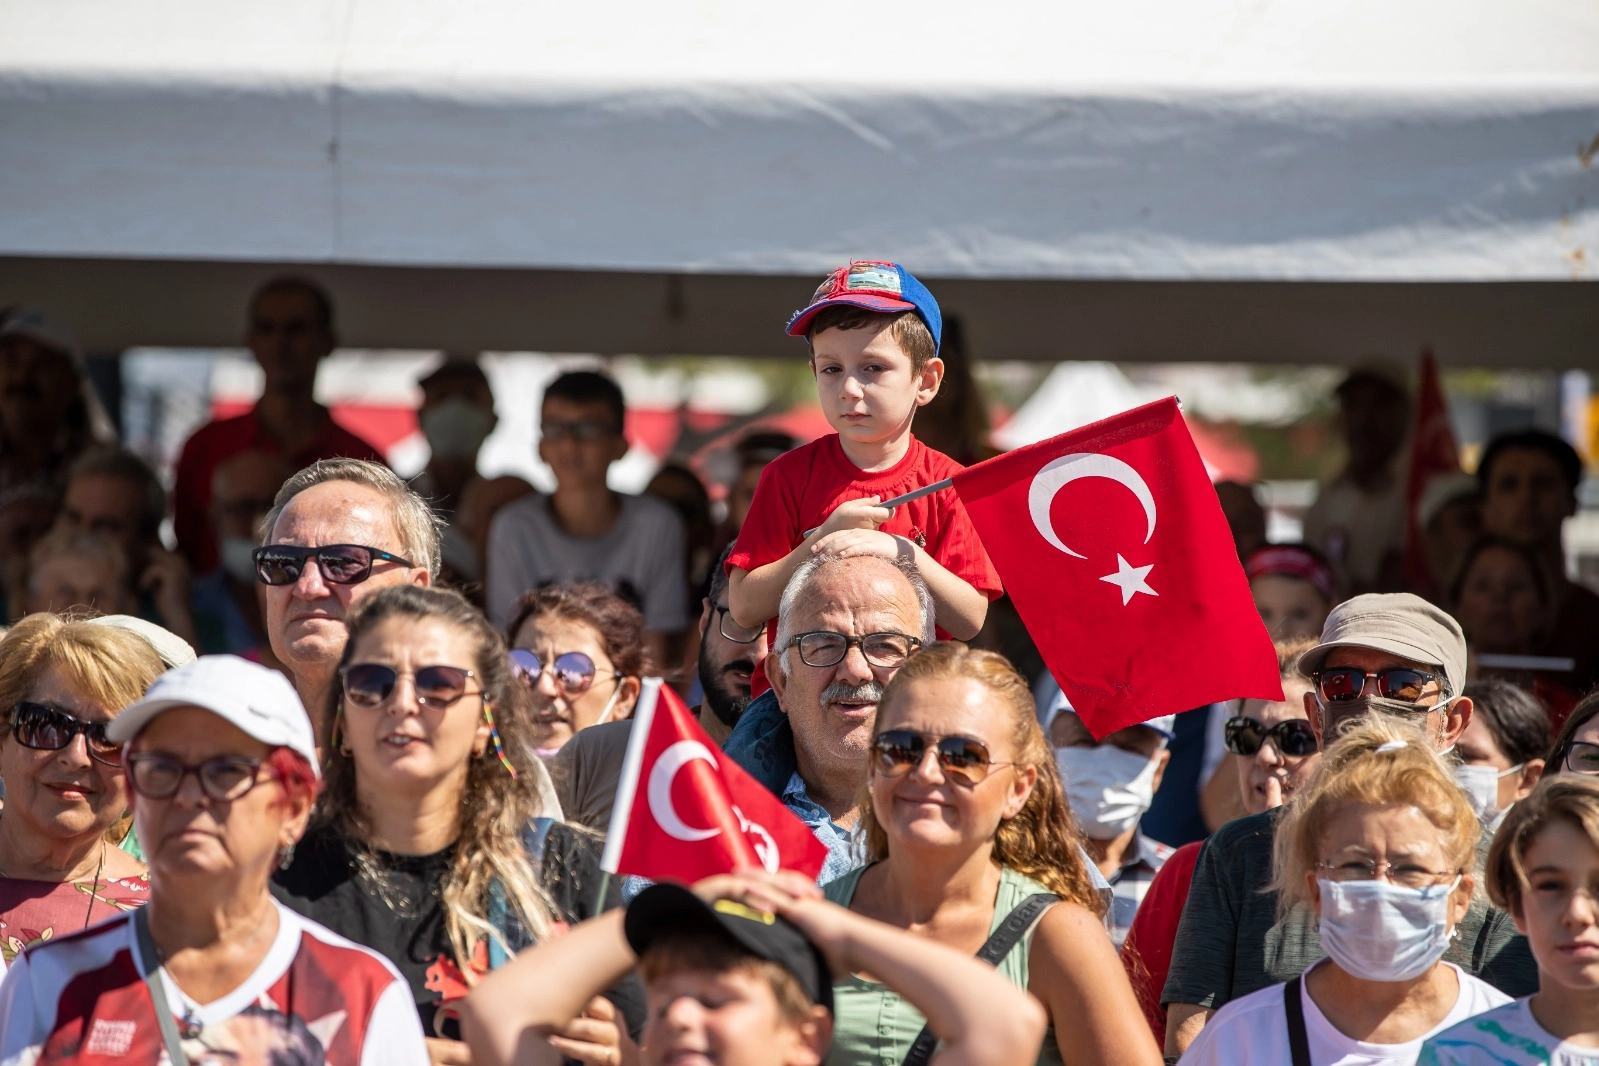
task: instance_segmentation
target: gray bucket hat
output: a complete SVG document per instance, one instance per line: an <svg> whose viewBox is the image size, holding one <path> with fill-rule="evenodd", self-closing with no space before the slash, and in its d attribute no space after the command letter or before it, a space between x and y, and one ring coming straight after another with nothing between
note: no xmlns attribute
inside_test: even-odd
<svg viewBox="0 0 1599 1066"><path fill-rule="evenodd" d="M1330 652L1337 648L1358 647L1386 652L1416 663L1442 667L1450 697L1459 697L1466 681L1467 646L1460 624L1444 610L1411 593L1362 594L1337 605L1326 619L1319 643L1304 653L1298 661L1298 671L1307 678L1323 666Z"/></svg>

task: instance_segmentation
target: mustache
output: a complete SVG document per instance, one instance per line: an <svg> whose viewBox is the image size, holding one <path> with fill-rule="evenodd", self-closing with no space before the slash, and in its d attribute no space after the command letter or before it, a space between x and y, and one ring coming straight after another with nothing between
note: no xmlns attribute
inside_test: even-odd
<svg viewBox="0 0 1599 1066"><path fill-rule="evenodd" d="M755 664L751 659L745 658L730 661L722 665L722 672L732 671L753 672L755 668Z"/></svg>
<svg viewBox="0 0 1599 1066"><path fill-rule="evenodd" d="M825 688L820 696L820 702L824 705L836 702L845 701L878 703L882 699L883 687L873 679L858 684L836 681Z"/></svg>

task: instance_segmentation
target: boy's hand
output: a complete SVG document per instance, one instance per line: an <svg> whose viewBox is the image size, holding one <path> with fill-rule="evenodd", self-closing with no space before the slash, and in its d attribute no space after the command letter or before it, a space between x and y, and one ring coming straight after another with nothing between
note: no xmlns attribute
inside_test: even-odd
<svg viewBox="0 0 1599 1066"><path fill-rule="evenodd" d="M817 529L818 543L826 539L829 535L842 530L874 530L892 517L892 509L879 506L880 495L841 503Z"/></svg>
<svg viewBox="0 0 1599 1066"><path fill-rule="evenodd" d="M639 1049L626 1032L625 1025L613 1004L602 996L596 996L590 1002L582 1015L571 1022L560 1032L547 1037L548 1043L567 1058L591 1066L635 1066L639 1061Z"/></svg>
<svg viewBox="0 0 1599 1066"><path fill-rule="evenodd" d="M780 913L782 908L801 898L821 898L821 891L814 880L800 873L786 870L771 874L757 867L746 867L732 873L717 875L703 879L692 886L693 892L708 904L725 898L767 913Z"/></svg>
<svg viewBox="0 0 1599 1066"><path fill-rule="evenodd" d="M850 932L854 923L864 920L847 909L823 898L793 898L777 912L799 928L817 949L821 951L834 975L840 976L854 972L858 967L853 955Z"/></svg>
<svg viewBox="0 0 1599 1066"><path fill-rule="evenodd" d="M914 563L914 550L908 541L899 536L872 529L847 529L828 534L817 541L812 547L812 553L829 552L846 557L859 556L876 556L891 560L903 556Z"/></svg>

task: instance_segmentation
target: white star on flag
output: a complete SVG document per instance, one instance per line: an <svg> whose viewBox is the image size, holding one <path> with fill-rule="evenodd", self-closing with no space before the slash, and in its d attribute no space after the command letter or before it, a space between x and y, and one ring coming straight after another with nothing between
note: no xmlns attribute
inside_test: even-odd
<svg viewBox="0 0 1599 1066"><path fill-rule="evenodd" d="M1153 596L1158 596L1157 592L1147 584L1147 576L1153 568L1153 564L1140 567L1131 567L1119 553L1117 557L1118 567L1117 573L1103 576L1100 580L1118 586L1121 591L1124 606L1128 605L1135 594L1144 593Z"/></svg>

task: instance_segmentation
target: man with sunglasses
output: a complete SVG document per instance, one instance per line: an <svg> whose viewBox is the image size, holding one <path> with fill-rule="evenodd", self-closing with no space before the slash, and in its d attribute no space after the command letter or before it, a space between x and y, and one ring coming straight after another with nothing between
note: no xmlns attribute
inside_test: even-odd
<svg viewBox="0 0 1599 1066"><path fill-rule="evenodd" d="M1230 1000L1299 975L1324 954L1313 913L1300 906L1279 920L1276 893L1269 889L1276 871L1272 853L1280 808L1232 821L1213 834L1200 854L1175 942L1169 976L1161 998L1168 1011L1166 1053L1182 1053L1196 1037L1210 1015ZM1440 753L1450 753L1469 723L1473 705L1463 694L1468 649L1456 619L1417 596L1402 593L1360 595L1335 607L1324 624L1320 642L1301 656L1297 667L1313 684L1304 698L1307 717L1320 742L1336 737L1345 725L1373 712L1401 716L1420 727ZM1523 937L1516 934L1508 914L1478 900L1460 924L1445 959L1515 997L1537 990L1537 972Z"/></svg>

